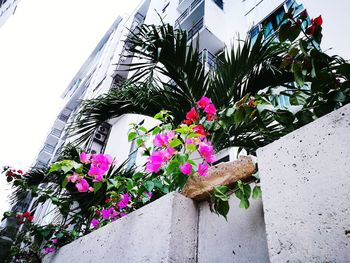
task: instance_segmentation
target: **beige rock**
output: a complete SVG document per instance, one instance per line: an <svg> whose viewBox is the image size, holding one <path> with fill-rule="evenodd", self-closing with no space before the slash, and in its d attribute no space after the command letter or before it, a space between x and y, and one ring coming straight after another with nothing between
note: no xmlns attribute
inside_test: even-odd
<svg viewBox="0 0 350 263"><path fill-rule="evenodd" d="M182 194L197 201L201 201L209 198L211 192L215 186L229 186L238 181L248 179L256 170L255 161L255 157L251 156L240 156L239 159L231 162L221 163L217 165L213 166L208 169L208 176L204 177L201 177L196 174L188 180L183 189Z"/></svg>

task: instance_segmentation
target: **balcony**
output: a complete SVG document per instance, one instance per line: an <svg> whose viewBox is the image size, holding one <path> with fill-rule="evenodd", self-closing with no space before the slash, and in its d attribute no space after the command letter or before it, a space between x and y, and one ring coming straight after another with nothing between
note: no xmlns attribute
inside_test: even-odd
<svg viewBox="0 0 350 263"><path fill-rule="evenodd" d="M203 49L199 54L199 59L200 63L201 63L207 68L211 70L215 70L216 68L217 63L216 59L217 60L216 56L211 53L208 49Z"/></svg>
<svg viewBox="0 0 350 263"><path fill-rule="evenodd" d="M224 48L225 39L226 35L225 27L222 23L222 20L218 19L219 17L224 15L222 11L223 4L221 0L195 0L188 4L188 6L175 21L175 27L181 28L182 30L186 30L188 35L188 41L192 41L196 44L199 43L198 49L201 50L206 49L210 50L215 53L219 51ZM183 0L184 3L187 0Z"/></svg>

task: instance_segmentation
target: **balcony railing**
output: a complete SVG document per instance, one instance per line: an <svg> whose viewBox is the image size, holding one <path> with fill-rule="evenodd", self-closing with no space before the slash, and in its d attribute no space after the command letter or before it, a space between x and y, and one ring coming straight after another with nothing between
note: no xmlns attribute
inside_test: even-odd
<svg viewBox="0 0 350 263"><path fill-rule="evenodd" d="M223 10L224 8L223 1L221 0L213 0L219 8Z"/></svg>
<svg viewBox="0 0 350 263"><path fill-rule="evenodd" d="M199 54L199 60L204 66L206 62L210 69L216 69L216 64L217 64L215 55L212 54L209 50L205 49L203 49Z"/></svg>
<svg viewBox="0 0 350 263"><path fill-rule="evenodd" d="M204 21L203 16L187 33L187 40L189 40L195 36L203 27L204 23Z"/></svg>
<svg viewBox="0 0 350 263"><path fill-rule="evenodd" d="M176 19L175 23L175 27L179 25L195 8L202 2L205 0L194 0L188 8Z"/></svg>

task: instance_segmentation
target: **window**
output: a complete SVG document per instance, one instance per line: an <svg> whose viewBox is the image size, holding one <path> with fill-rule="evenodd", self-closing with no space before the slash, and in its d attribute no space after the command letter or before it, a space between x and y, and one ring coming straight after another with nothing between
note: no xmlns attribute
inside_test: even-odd
<svg viewBox="0 0 350 263"><path fill-rule="evenodd" d="M164 6L162 10L162 13L165 13L168 6L170 5L170 1L165 1Z"/></svg>

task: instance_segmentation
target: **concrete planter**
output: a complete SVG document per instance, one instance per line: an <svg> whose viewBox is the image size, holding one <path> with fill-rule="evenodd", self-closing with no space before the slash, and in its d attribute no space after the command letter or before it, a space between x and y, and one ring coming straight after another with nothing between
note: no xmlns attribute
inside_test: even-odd
<svg viewBox="0 0 350 263"><path fill-rule="evenodd" d="M269 253L271 262L350 262L350 111L350 104L325 116L265 147L258 151L258 160L262 191Z"/></svg>

